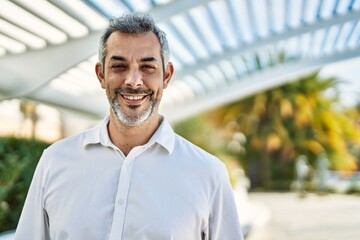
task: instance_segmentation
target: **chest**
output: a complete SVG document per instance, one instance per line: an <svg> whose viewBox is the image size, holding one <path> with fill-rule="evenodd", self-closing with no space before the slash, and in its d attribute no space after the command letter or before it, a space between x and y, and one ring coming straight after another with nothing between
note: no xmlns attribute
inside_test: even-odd
<svg viewBox="0 0 360 240"><path fill-rule="evenodd" d="M147 159L134 159L134 161L117 164L104 163L98 166L90 165L68 165L54 175L52 175L45 191L45 209L49 217L50 229L54 235L61 234L71 236L75 236L79 239L84 239L84 234L90 235L86 239L120 239L142 239L200 239L201 233L207 226L209 215L209 201L211 189L201 179L201 173L184 166L176 166L171 162L159 164L155 164Z"/></svg>

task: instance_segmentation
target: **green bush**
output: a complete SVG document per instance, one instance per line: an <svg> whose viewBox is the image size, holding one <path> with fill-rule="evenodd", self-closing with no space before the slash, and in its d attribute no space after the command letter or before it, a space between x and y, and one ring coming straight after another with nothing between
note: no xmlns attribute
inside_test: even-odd
<svg viewBox="0 0 360 240"><path fill-rule="evenodd" d="M20 139L12 137L5 138L0 138L0 232L15 229L19 218L30 183L38 161L43 150L50 144L31 139Z"/></svg>

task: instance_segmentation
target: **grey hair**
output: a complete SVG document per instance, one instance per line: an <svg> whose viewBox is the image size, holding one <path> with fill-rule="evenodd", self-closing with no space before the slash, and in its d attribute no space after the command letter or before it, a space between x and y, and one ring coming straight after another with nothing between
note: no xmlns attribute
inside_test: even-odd
<svg viewBox="0 0 360 240"><path fill-rule="evenodd" d="M114 32L119 31L124 33L135 34L139 34L152 32L156 35L159 40L160 44L160 52L162 60L163 69L168 62L170 57L170 52L166 35L155 23L153 19L149 14L143 13L126 13L119 17L109 20L109 24L100 39L99 52L99 59L104 71L105 60L107 53L107 41L110 35Z"/></svg>

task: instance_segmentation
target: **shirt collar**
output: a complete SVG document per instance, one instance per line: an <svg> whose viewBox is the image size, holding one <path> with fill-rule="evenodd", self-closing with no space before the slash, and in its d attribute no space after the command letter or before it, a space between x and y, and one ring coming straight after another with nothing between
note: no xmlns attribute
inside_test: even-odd
<svg viewBox="0 0 360 240"><path fill-rule="evenodd" d="M174 148L175 142L175 134L173 130L168 121L164 118L161 123L160 125L147 144L151 145L152 144L156 142L157 143L165 148L168 152L170 154L172 153Z"/></svg>
<svg viewBox="0 0 360 240"><path fill-rule="evenodd" d="M86 132L86 136L83 141L83 146L85 147L89 145L96 144L100 144L104 146L114 147L114 145L111 141L109 137L108 130L107 126L109 122L109 115L107 115L101 122L94 127L90 129ZM175 143L175 134L171 126L167 120L163 119L160 125L156 131L150 139L145 145L149 146L155 143L157 143L163 147L167 150L170 155L173 151Z"/></svg>
<svg viewBox="0 0 360 240"><path fill-rule="evenodd" d="M98 144L100 143L101 144L105 146L111 146L111 141L109 137L107 127L109 120L109 115L107 115L101 122L94 127L88 130L85 134L85 136L83 142L83 146L86 147L87 145Z"/></svg>

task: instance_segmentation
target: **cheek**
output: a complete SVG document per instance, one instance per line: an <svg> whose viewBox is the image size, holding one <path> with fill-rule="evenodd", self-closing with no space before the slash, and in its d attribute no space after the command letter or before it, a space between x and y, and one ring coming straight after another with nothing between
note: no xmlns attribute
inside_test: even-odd
<svg viewBox="0 0 360 240"><path fill-rule="evenodd" d="M164 86L159 86L157 90L156 91L155 96L156 94L155 98L160 99L162 97L164 88L162 87Z"/></svg>
<svg viewBox="0 0 360 240"><path fill-rule="evenodd" d="M115 89L120 87L121 86L120 82L118 78L110 77L110 75L105 84L105 89L108 91L113 92L114 90Z"/></svg>
<svg viewBox="0 0 360 240"><path fill-rule="evenodd" d="M106 92L106 95L109 97L113 97L114 95L114 88L110 86L108 82L107 84L104 84L104 88Z"/></svg>

